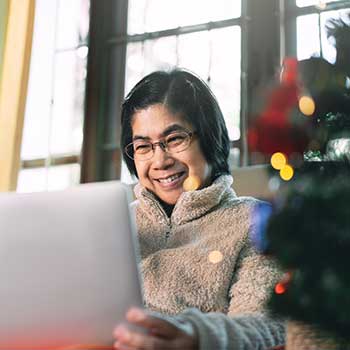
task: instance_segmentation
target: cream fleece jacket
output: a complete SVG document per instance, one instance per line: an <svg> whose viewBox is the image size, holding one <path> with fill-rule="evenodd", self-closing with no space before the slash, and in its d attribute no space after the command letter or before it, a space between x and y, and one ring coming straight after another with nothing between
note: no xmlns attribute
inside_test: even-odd
<svg viewBox="0 0 350 350"><path fill-rule="evenodd" d="M181 195L169 218L154 195L139 184L135 186L135 194L138 199L134 208L138 230L141 258L141 270L143 278L144 300L147 307L164 315L174 315L167 318L172 322L192 326L199 336L200 350L249 349L266 349L284 343L284 324L270 318L264 314L264 306L272 287L280 277L280 273L273 262L255 251L250 242L249 233L251 229L250 212L257 200L246 197L237 197L231 187L233 177L224 175L215 180L212 185L201 190L185 192Z"/></svg>

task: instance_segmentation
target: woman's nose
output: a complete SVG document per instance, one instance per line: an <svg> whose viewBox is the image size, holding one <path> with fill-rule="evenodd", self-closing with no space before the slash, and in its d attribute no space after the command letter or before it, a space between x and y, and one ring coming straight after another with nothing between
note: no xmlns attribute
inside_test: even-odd
<svg viewBox="0 0 350 350"><path fill-rule="evenodd" d="M173 158L164 148L159 145L157 145L154 150L154 154L152 158L153 168L158 169L162 169L166 168L170 166L174 163L174 159Z"/></svg>

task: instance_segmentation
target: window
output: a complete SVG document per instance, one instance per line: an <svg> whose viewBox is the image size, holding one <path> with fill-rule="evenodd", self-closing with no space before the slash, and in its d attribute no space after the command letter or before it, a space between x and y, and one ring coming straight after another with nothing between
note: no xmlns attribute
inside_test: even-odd
<svg viewBox="0 0 350 350"><path fill-rule="evenodd" d="M328 19L333 18L345 17L344 14L348 12L344 10L342 11L327 11L317 14L304 15L297 17L297 55L298 59L306 59L312 56L316 56L325 58L329 62L333 64L335 63L336 55L336 51L333 45L328 41L325 28L325 25Z"/></svg>
<svg viewBox="0 0 350 350"><path fill-rule="evenodd" d="M30 72L23 133L21 157L22 161L18 181L17 192L26 192L59 189L71 186L79 182L80 167L79 163L83 133L84 102L87 56L87 38L89 26L89 0L36 0L34 31Z"/></svg>
<svg viewBox="0 0 350 350"><path fill-rule="evenodd" d="M219 1L181 0L177 1L153 0L106 1L92 0L91 25L89 61L93 69L89 69L87 111L85 122L83 178L83 182L117 179L131 181L124 165L120 174L121 157L120 142L120 106L126 93L146 74L156 69L167 68L177 65L193 70L209 83L222 108L230 134L234 164L243 165L261 162L248 153L246 134L247 128L256 116L260 106L259 95L263 98L277 78L281 59L285 56L307 57L320 53L334 60L332 48L319 29L329 15L349 8L349 1L317 1L269 0Z"/></svg>
<svg viewBox="0 0 350 350"><path fill-rule="evenodd" d="M289 33L287 33L288 43L286 43L289 48L287 55L295 55L300 60L309 58L313 56L321 57L334 64L336 55L335 49L328 40L326 35L325 24L329 18L337 18L341 17L350 10L350 5L349 1L335 0L322 1L318 0L297 0L287 8L287 20L289 24Z"/></svg>

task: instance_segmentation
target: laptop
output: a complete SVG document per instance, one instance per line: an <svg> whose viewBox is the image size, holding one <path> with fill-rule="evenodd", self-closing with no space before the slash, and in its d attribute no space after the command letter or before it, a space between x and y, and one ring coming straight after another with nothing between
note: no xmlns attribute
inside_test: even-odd
<svg viewBox="0 0 350 350"><path fill-rule="evenodd" d="M132 306L142 306L142 301L139 275L137 265L137 249L134 223L129 211L130 197L126 186L117 181L112 182L85 184L65 191L26 194L0 193L0 350L45 349L112 349L113 340L112 331L117 324L124 321L125 312Z"/></svg>

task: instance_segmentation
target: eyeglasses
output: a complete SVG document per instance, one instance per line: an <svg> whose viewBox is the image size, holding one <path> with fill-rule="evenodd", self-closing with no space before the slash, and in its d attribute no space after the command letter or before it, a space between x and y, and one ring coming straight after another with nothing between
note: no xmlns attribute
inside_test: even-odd
<svg viewBox="0 0 350 350"><path fill-rule="evenodd" d="M185 150L190 146L192 138L197 133L193 132L183 131L174 132L166 136L163 141L152 142L145 140L137 140L127 145L124 150L128 157L134 160L140 160L142 161L151 159L153 157L157 144L164 151L170 153L177 153L181 152Z"/></svg>

